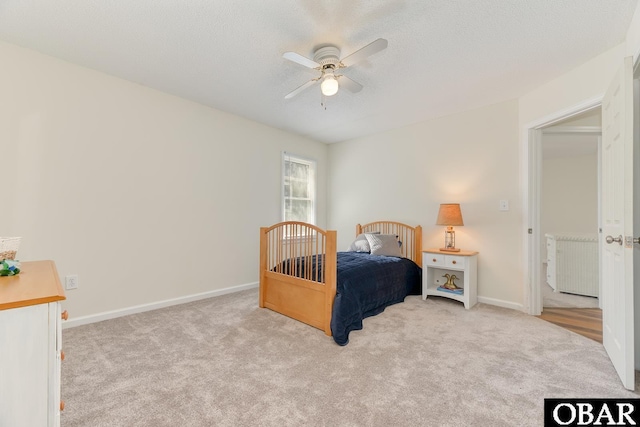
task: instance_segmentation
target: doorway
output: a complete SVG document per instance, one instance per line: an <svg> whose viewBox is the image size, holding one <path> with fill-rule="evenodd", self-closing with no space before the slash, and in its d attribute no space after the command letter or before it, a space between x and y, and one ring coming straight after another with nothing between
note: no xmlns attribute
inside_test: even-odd
<svg viewBox="0 0 640 427"><path fill-rule="evenodd" d="M599 247L599 194L600 190L599 161L601 134L601 108L594 108L541 129L540 201L539 208L540 226L538 230L540 245L540 288L542 304L542 313L540 318L602 343L602 314L600 306Z"/></svg>
<svg viewBox="0 0 640 427"><path fill-rule="evenodd" d="M548 235L564 235L572 233L589 234L597 239L599 223L599 140L601 133L601 99L593 99L571 109L543 119L529 127L525 145L528 168L527 189L528 209L528 244L526 304L531 315L541 315L543 308L543 293L563 299L563 290L553 286L550 294L546 288L553 277L558 277L557 271L547 271L549 264L547 251ZM581 195L582 200L576 201L577 192L589 192L587 196ZM599 292L599 276L595 282ZM567 293L576 294L570 288ZM567 181L560 185L558 180ZM594 165L590 169L586 164ZM587 180L592 184L583 184ZM585 208L589 214L584 214Z"/></svg>
<svg viewBox="0 0 640 427"><path fill-rule="evenodd" d="M542 129L541 145L542 149L540 176L540 201L539 205L540 219L539 235L540 243L542 307L579 308L599 308L600 282L598 269L599 259L599 197L600 192L599 159L601 132L601 108L595 108L579 115Z"/></svg>

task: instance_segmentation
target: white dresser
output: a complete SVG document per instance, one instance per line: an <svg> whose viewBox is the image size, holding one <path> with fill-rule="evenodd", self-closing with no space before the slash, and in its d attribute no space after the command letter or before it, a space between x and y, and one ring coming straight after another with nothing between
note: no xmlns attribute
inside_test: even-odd
<svg viewBox="0 0 640 427"><path fill-rule="evenodd" d="M547 283L556 291L586 296L599 297L599 273L598 238L597 234L550 233L545 235L547 248Z"/></svg>
<svg viewBox="0 0 640 427"><path fill-rule="evenodd" d="M11 277L0 277L0 426L60 426L60 412L64 405L61 399L61 360L64 356L61 349L61 323L66 314L61 312L61 302L65 298L56 268L53 261L22 262L21 273Z"/></svg>

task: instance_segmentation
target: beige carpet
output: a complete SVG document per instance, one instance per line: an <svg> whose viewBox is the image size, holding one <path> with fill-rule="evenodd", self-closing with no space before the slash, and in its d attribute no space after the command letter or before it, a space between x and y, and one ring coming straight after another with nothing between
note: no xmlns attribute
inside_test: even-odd
<svg viewBox="0 0 640 427"><path fill-rule="evenodd" d="M423 302L417 295L364 322L364 330L352 332L348 346L340 347L318 330L257 306L258 293L256 289L187 304L64 330L63 339L66 358L63 364L62 393L66 406L62 419L62 426L388 426L542 426L544 397L639 397L623 389L602 345L524 313L480 304L466 311L460 303L435 297Z"/></svg>

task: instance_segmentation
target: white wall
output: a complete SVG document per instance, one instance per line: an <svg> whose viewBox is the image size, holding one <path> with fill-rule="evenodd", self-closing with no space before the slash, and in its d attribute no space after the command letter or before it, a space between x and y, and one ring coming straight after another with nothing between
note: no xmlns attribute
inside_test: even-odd
<svg viewBox="0 0 640 427"><path fill-rule="evenodd" d="M605 92L608 85L615 73L622 65L622 61L625 55L625 44L620 44L561 76L541 86L519 98L519 119L522 132L529 125L556 113L568 110L587 101L595 99L601 99Z"/></svg>
<svg viewBox="0 0 640 427"><path fill-rule="evenodd" d="M0 235L19 235L24 238L17 258L22 260L55 259L60 275L79 274L79 290L68 291L65 306L73 318L256 282L258 277L258 229L280 220L281 150L285 150L318 160L318 224L325 227L327 146L210 108L5 43L0 43L0 167L5 185L3 193L12 195L0 202Z"/></svg>
<svg viewBox="0 0 640 427"><path fill-rule="evenodd" d="M546 265L547 253L545 234L549 233L570 232L578 234L594 234L598 232L598 195L597 176L598 170L597 159L598 135L578 132L567 133L568 128L577 127L601 128L602 115L601 108L595 108L585 113L562 122L556 126L548 127L542 135L542 151L540 217L540 230L538 230L540 242L540 262Z"/></svg>
<svg viewBox="0 0 640 427"><path fill-rule="evenodd" d="M570 232L580 234L588 233L596 234L598 230L597 154L572 157L564 157L544 159L542 167L541 212L541 232L543 238L545 233ZM540 241L544 243L544 238ZM543 254L547 252L543 250Z"/></svg>
<svg viewBox="0 0 640 427"><path fill-rule="evenodd" d="M622 66L622 61L625 56L636 55L640 52L640 3L635 12L627 32L626 38L622 43L582 64L565 74L533 90L519 98L520 129L524 130L525 126L555 113L567 110L588 100L602 97L615 72Z"/></svg>
<svg viewBox="0 0 640 427"><path fill-rule="evenodd" d="M423 247L441 247L444 242L444 227L435 226L439 203L460 202L465 226L456 228L456 245L462 249L479 251L478 268L478 291L481 298L496 300L515 307L522 303L521 268L521 220L518 173L518 108L515 100L421 123L363 138L330 145L328 190L331 196L328 213L329 227L338 230L338 244L340 249L346 248L354 237L355 224L379 220L394 220L424 227ZM499 199L509 199L511 210L507 212L498 211Z"/></svg>

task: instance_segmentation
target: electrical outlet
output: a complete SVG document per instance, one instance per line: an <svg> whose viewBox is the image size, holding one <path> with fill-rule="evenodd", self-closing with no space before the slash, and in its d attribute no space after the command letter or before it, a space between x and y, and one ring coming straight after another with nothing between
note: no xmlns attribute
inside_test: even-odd
<svg viewBox="0 0 640 427"><path fill-rule="evenodd" d="M68 275L66 276L65 277L65 288L66 290L70 290L77 289L78 287L78 276L76 275Z"/></svg>
<svg viewBox="0 0 640 427"><path fill-rule="evenodd" d="M500 200L499 203L499 210L502 211L509 211L509 204L508 200Z"/></svg>

